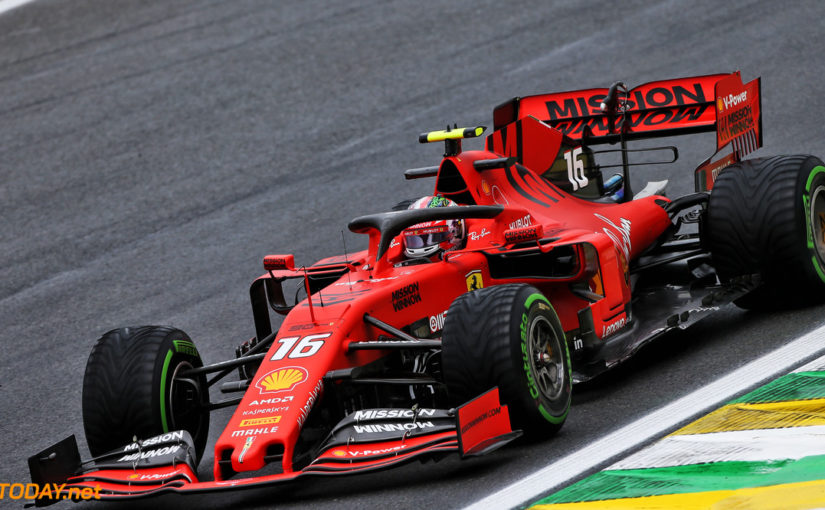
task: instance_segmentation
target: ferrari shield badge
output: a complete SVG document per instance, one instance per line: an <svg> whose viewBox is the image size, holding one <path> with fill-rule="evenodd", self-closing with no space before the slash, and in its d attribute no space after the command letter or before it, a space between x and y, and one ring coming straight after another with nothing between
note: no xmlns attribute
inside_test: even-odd
<svg viewBox="0 0 825 510"><path fill-rule="evenodd" d="M467 274L465 277L468 292L475 290L480 289L484 287L483 278L482 280L481 270L474 270Z"/></svg>

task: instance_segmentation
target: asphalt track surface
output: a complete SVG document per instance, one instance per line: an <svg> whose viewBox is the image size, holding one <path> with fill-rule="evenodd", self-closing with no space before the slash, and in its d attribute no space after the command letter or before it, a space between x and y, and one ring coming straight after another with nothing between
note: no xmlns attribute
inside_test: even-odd
<svg viewBox="0 0 825 510"><path fill-rule="evenodd" d="M605 86L618 79L633 85L657 79L742 70L745 81L761 75L765 147L756 154L799 153L825 154L825 41L821 36L825 5L819 2L594 2L489 2L461 0L440 3L354 0L289 2L235 1L40 0L0 15L0 423L0 482L28 482L26 457L74 432L85 455L80 408L83 369L93 341L104 331L121 325L170 324L188 331L208 362L231 358L235 345L253 335L247 287L260 272L263 254L293 252L300 264L342 252L341 231L353 216L388 209L399 200L428 193L432 181L404 181L403 169L438 164L441 146L419 146L416 134L452 123L490 125L493 106L516 95ZM502 487L824 323L823 307L759 314L729 306L689 331L666 337L621 368L586 388L576 387L571 415L559 436L542 443L509 447L483 459L410 465L370 475L296 483L274 489L156 500L155 507L334 508L457 508ZM713 150L712 134L679 140L681 159L675 166L637 169L633 185L667 177L671 197L692 191L692 168ZM226 412L213 415L212 440L229 417ZM349 251L366 244L358 236L346 233ZM201 464L201 475L209 475L213 458L209 454ZM19 507L21 503L5 499L0 507Z"/></svg>

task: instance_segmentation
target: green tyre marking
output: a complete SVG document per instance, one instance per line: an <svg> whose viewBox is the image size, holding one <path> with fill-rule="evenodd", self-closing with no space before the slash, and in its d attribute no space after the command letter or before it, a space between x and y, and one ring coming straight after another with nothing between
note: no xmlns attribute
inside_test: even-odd
<svg viewBox="0 0 825 510"><path fill-rule="evenodd" d="M817 174L821 173L825 173L825 167L821 166L817 166L812 169L810 174L806 183L806 192L810 193L810 188L812 184L814 178Z"/></svg>
<svg viewBox="0 0 825 510"><path fill-rule="evenodd" d="M812 235L810 194L813 181L818 174L825 173L825 167L821 166L817 166L813 168L808 177L805 188L805 194L803 194L803 210L805 218L807 247L816 252ZM821 281L825 283L825 268L822 268L821 263L815 253L811 258L815 270L820 277Z"/></svg>
<svg viewBox="0 0 825 510"><path fill-rule="evenodd" d="M543 405L539 405L539 410L542 415L546 419L551 423L556 424L562 423L566 418L569 411L569 408L565 410L565 411L561 416L557 417L553 416L547 412Z"/></svg>
<svg viewBox="0 0 825 510"><path fill-rule="evenodd" d="M169 432L168 421L167 421L165 401L166 389L166 378L169 366L173 355L173 351L169 350L164 361L161 377L160 388L160 409L162 430L163 434Z"/></svg>
<svg viewBox="0 0 825 510"><path fill-rule="evenodd" d="M199 354L193 342L186 340L173 340L173 344L176 352L188 355L195 357L199 357Z"/></svg>
<svg viewBox="0 0 825 510"><path fill-rule="evenodd" d="M524 367L528 380L528 384L532 397L534 389L538 393L537 389L530 373L527 359L526 336L526 323L527 317L525 312L522 316L521 336L522 340L522 351L525 358L525 363ZM541 415L549 422L553 424L558 424L564 421L569 411L569 406L561 416L555 417L546 410L540 402L538 408ZM544 295L538 293L534 293L529 296L525 302L525 310L529 310L532 305L537 299L547 304L555 314L555 311L551 304ZM572 377L572 370L569 357L569 349L564 348L568 363L568 377Z"/></svg>
<svg viewBox="0 0 825 510"><path fill-rule="evenodd" d="M527 314L526 312L522 314L520 326L521 348L523 365L522 367L528 384L527 384L531 399L538 400L539 396L539 392L535 383L531 369L529 350L527 344L527 323L528 321Z"/></svg>
<svg viewBox="0 0 825 510"><path fill-rule="evenodd" d="M818 258L815 256L813 256L812 259L813 264L816 271L822 281L825 282L825 273L821 267Z"/></svg>
<svg viewBox="0 0 825 510"><path fill-rule="evenodd" d="M552 306L545 296L539 293L532 293L527 299L525 303L525 309L528 310L535 300L540 300L544 301L552 310L553 308Z"/></svg>

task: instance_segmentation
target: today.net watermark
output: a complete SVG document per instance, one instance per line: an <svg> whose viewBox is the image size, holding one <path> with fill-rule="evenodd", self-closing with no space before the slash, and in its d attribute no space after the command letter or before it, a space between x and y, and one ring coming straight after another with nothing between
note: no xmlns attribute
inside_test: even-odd
<svg viewBox="0 0 825 510"><path fill-rule="evenodd" d="M59 484L53 483L42 485L31 483L26 484L20 483L0 483L0 500L7 499L17 500L24 499L34 500L41 499L66 499L83 500L100 499L100 485L94 488L88 487L81 488L75 487L66 488L67 483Z"/></svg>

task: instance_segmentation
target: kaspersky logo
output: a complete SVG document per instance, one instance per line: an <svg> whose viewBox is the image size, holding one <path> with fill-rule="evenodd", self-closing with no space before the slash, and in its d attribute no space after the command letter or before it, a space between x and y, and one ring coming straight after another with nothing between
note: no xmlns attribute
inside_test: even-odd
<svg viewBox="0 0 825 510"><path fill-rule="evenodd" d="M298 385L306 380L308 375L306 369L299 367L286 367L269 372L262 377L255 383L260 393L274 393L286 391L290 391Z"/></svg>

